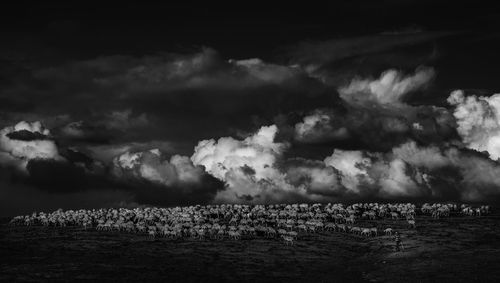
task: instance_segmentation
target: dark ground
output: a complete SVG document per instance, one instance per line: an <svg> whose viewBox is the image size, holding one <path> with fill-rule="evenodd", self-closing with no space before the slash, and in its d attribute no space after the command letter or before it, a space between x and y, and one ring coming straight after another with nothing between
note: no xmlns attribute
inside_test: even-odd
<svg viewBox="0 0 500 283"><path fill-rule="evenodd" d="M261 239L234 241L197 241L193 240L171 241L163 239L149 240L146 236L113 232L100 232L71 227L64 228L44 227L20 227L8 226L4 220L0 227L0 282L23 281L48 281L103 280L107 281L230 282L236 281L245 282L265 281L280 282L356 282L360 281L383 282L500 282L500 215L492 215L479 218L463 217L435 220L428 217L417 217L417 230L406 230L402 220L364 221L356 224L365 228L378 224L380 228L391 227L403 232L403 242L407 249L403 252L393 252L393 244L388 236L381 236L370 239L336 232L323 232L319 234L300 234L295 246L286 246L281 242Z"/></svg>

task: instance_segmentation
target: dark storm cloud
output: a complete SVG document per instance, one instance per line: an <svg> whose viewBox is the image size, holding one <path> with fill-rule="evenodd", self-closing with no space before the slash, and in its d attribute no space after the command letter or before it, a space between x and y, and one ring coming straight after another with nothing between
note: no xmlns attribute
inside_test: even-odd
<svg viewBox="0 0 500 283"><path fill-rule="evenodd" d="M324 100L331 101L331 94L322 83L311 77L299 67L282 65L265 62L259 59L235 60L224 59L214 50L205 48L190 54L163 54L137 57L131 56L110 56L81 61L75 61L49 67L33 68L27 77L19 78L0 92L0 98L21 97L35 104L33 111L46 117L69 115L70 120L61 127L61 134L71 139L79 139L100 142L114 138L124 141L155 138L185 140L195 143L192 130L198 131L200 136L209 136L215 132L226 133L228 128L249 127L247 115L263 116L271 119L277 112L286 112L314 106ZM185 121L192 125L191 131L185 128L179 120ZM162 125L169 125L169 131L162 131ZM229 115L235 117L230 122L225 118ZM12 116L20 116L15 113L8 113Z"/></svg>

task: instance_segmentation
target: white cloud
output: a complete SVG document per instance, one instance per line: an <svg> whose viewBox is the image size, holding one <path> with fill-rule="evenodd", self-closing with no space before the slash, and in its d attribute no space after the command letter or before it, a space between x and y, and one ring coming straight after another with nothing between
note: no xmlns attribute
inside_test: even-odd
<svg viewBox="0 0 500 283"><path fill-rule="evenodd" d="M220 138L217 142L213 139L200 141L196 147L191 159L195 165L202 165L208 173L220 180L224 181L229 186L229 190L219 193L217 197L219 199L238 201L242 198L252 198L257 197L264 198L266 194L271 193L271 190L267 191L263 189L268 182L271 186L281 184L283 190L287 190L292 189L286 183L283 175L275 166L276 159L281 155L286 146L285 144L273 142L278 129L273 125L268 127L263 127L256 133L241 141L228 137Z"/></svg>
<svg viewBox="0 0 500 283"><path fill-rule="evenodd" d="M489 97L471 95L466 97L462 90L454 90L448 98L448 102L455 107L453 114L456 119L458 125L457 130L466 146L477 151L487 151L491 159L496 160L500 157L500 94L495 94Z"/></svg>
<svg viewBox="0 0 500 283"><path fill-rule="evenodd" d="M239 141L229 137L221 138L216 142L214 139L208 140L200 141L195 148L195 152L191 158L194 164L199 165L203 165L210 174L221 180L225 180L225 176L231 169L248 166L254 170L256 179L261 180L269 177L269 173L267 169L272 167L276 159L276 156L281 154L286 145L279 143L274 143L274 138L278 128L274 126L263 127L255 134L246 138L245 140Z"/></svg>

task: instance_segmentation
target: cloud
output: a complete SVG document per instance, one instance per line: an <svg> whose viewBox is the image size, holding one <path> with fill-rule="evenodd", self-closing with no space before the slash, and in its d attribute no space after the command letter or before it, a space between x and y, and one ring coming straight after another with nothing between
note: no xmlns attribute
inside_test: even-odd
<svg viewBox="0 0 500 283"><path fill-rule="evenodd" d="M310 41L297 44L288 49L288 58L292 64L297 64L311 76L321 81L327 85L338 87L359 76L364 77L373 76L386 69L411 70L422 65L433 65L437 60L446 55L442 53L443 42L454 32L430 32L421 31L408 33L385 33L362 36L358 36L343 38L338 38L320 41Z"/></svg>
<svg viewBox="0 0 500 283"><path fill-rule="evenodd" d="M293 85L293 81L307 76L298 66L291 66L267 63L258 58L254 58L242 60L224 59L214 50L210 48L203 48L198 52L187 54L166 53L140 57L126 56L105 56L83 61L76 61L56 67L41 69L37 69L33 75L38 80L45 81L60 80L61 87L67 87L77 84L83 80L89 83L92 88L115 90L120 91L109 94L121 98L125 98L136 95L141 92L151 94L157 90L164 91L172 91L186 89L213 88L238 90L242 88L255 87L268 84L278 84L289 83ZM84 98L82 93L78 98Z"/></svg>
<svg viewBox="0 0 500 283"><path fill-rule="evenodd" d="M447 156L450 160L450 162L460 170L461 178L459 185L461 199L465 201L485 201L492 202L500 200L500 181L498 177L500 173L500 166L498 163L488 159L483 156L473 153L463 152L453 148L446 152Z"/></svg>
<svg viewBox="0 0 500 283"><path fill-rule="evenodd" d="M360 199L377 198L382 199L402 197L415 198L429 195L426 177L416 169L411 171L406 162L394 155L354 150L345 150L335 149L332 155L325 158L324 161L299 158L285 159L284 153L288 145L274 141L277 131L277 126L273 125L263 127L255 133L242 140L226 137L215 140L204 140L199 142L191 159L195 165L202 165L208 173L226 183L225 190L220 191L215 198L215 202L232 202L265 203L281 201L331 201L341 199Z"/></svg>
<svg viewBox="0 0 500 283"><path fill-rule="evenodd" d="M381 164L377 165L382 168L376 168L383 173L377 178L380 184L381 191L380 189L379 195L382 197L419 197L425 194L424 193L421 186L418 185L407 173L407 164L400 159L394 159L386 163Z"/></svg>
<svg viewBox="0 0 500 283"><path fill-rule="evenodd" d="M487 151L491 159L496 160L500 157L500 94L495 94L489 97L472 95L466 96L462 90L455 90L450 95L447 100L451 105L455 107L453 114L456 119L458 133L467 147L479 151Z"/></svg>
<svg viewBox="0 0 500 283"><path fill-rule="evenodd" d="M14 126L6 127L0 131L0 173L6 176L5 182L9 183L10 188L27 186L37 191L41 194L47 192L55 194L72 194L76 192L82 192L85 196L89 190L101 191L105 195L111 190L117 190L142 203L164 204L169 203L189 203L193 201L203 203L212 200L217 190L221 189L221 183L216 181L204 172L203 168L193 165L189 157L177 155L171 156L170 160L165 160L158 149L150 150L151 146L157 145L161 149L172 150L172 145L166 142L156 141L145 143L133 143L103 146L86 147L56 146L55 136L38 122L31 123L21 122ZM160 190L169 190L166 194Z"/></svg>
<svg viewBox="0 0 500 283"><path fill-rule="evenodd" d="M338 88L342 101L337 104L332 104L330 109L326 108L319 108L304 116L302 122L295 124L295 140L304 144L329 144L333 146L348 149L364 149L372 151L386 151L410 139L429 144L438 142L442 142L455 137L455 119L445 108L423 105L411 105L406 102L412 93L429 86L435 73L432 68L418 68L414 74L405 76L401 72L391 69L382 73L378 79L367 79L355 78L348 84Z"/></svg>
<svg viewBox="0 0 500 283"><path fill-rule="evenodd" d="M274 141L279 129L274 125L262 127L255 133L242 140L226 137L221 138L217 141L213 139L200 141L196 147L192 159L194 164L203 166L208 173L226 183L226 188L218 193L213 201L217 202L264 203L302 201L323 201L330 200L341 195L344 189L339 182L337 172L334 168L328 167L320 161L301 159L286 160L283 155L289 145L285 143Z"/></svg>
<svg viewBox="0 0 500 283"><path fill-rule="evenodd" d="M194 166L188 157L176 155L172 156L169 160L162 160L161 152L157 149L152 149L148 151L131 153L126 152L117 157L113 161L113 174L119 178L137 178L163 185L167 187L176 186L193 185L202 186L204 171L201 167Z"/></svg>
<svg viewBox="0 0 500 283"><path fill-rule="evenodd" d="M446 199L452 199L457 198L462 201L483 201L488 200L492 201L500 198L500 182L496 176L500 173L500 164L487 158L483 154L451 146L445 146L441 148L434 146L419 146L414 142L409 142L393 149L394 156L404 161L409 165L413 167L423 169L426 173L426 180L430 185L434 197L440 197ZM446 188L441 188L444 181Z"/></svg>
<svg viewBox="0 0 500 283"><path fill-rule="evenodd" d="M277 170L275 166L276 159L282 154L287 145L282 143L278 143L274 141L275 136L278 130L276 126L272 125L273 126L263 127L256 133L240 141L229 137L220 138L217 142L213 139L200 141L195 148L191 159L195 165L202 165L208 173L227 184L228 190L221 192L217 195L216 200L234 201L243 200L253 200L256 198L263 200L272 195L272 190L289 190L290 186L285 184L284 177L282 173ZM266 190L264 188L269 186L274 188ZM282 184L285 185L281 189L277 186Z"/></svg>
<svg viewBox="0 0 500 283"><path fill-rule="evenodd" d="M286 66L275 64L270 63L266 63L258 58L251 58L253 59L237 60L229 60L229 62L244 72L257 83L258 82L266 82L270 83L279 84L286 82L289 80L299 78L304 75L303 71L297 66Z"/></svg>
<svg viewBox="0 0 500 283"><path fill-rule="evenodd" d="M226 59L211 48L203 48L196 52L183 54L166 53L141 56L110 56L33 66L1 88L0 100L10 103L0 115L0 125L7 125L0 133L0 170L19 168L22 174L12 173L6 182L56 194L67 194L92 190L120 190L120 201L141 204L219 203L223 202L258 203L387 199L483 200L498 197L498 144L498 96L468 96L459 91L451 94L448 100L453 110L428 104L440 84L432 85L437 72L431 67L422 67L439 55L432 44L417 52L414 60L408 60L410 45L430 42L445 34L417 32L413 34L389 34L301 45L289 63L279 63L252 57L248 59ZM41 121L50 131L39 122L14 124L24 117L29 121ZM388 40L378 47L369 45L382 39ZM124 201L121 192L131 197ZM488 152L491 160L481 151ZM24 107L14 107L17 102Z"/></svg>
<svg viewBox="0 0 500 283"><path fill-rule="evenodd" d="M341 124L342 118L336 120L341 120L341 121L335 121L335 113L320 110L316 110L311 114L304 117L302 122L295 124L295 139L300 142L304 142L311 143L335 140L346 140L350 135L346 127Z"/></svg>
<svg viewBox="0 0 500 283"><path fill-rule="evenodd" d="M436 147L437 146L419 147L414 141L410 141L392 149L392 153L399 158L410 164L414 166L420 167L424 167L429 169L433 169L443 167L449 165L449 161L447 157L443 155L440 148Z"/></svg>
<svg viewBox="0 0 500 283"><path fill-rule="evenodd" d="M340 175L337 169L327 165L321 161L317 161L300 158L295 158L286 161L285 169L287 182L296 187L305 187L307 191L308 195L312 195L318 197L323 196L323 199L327 199L324 197L340 197L344 195L346 191L341 182Z"/></svg>
<svg viewBox="0 0 500 283"><path fill-rule="evenodd" d="M380 108L357 108L344 105L343 109L337 106L331 109L318 109L309 114L304 116L301 122L295 124L294 131L294 140L301 144L318 145L327 145L342 149L357 149L373 151L389 151L394 147L405 142L409 139L416 140L422 143L428 144L444 142L455 137L455 122L453 116L443 108L431 107L406 107L392 110ZM419 127L413 125L418 123Z"/></svg>
<svg viewBox="0 0 500 283"><path fill-rule="evenodd" d="M139 142L117 143L105 145L93 145L83 146L80 150L86 153L95 159L102 162L107 163L112 163L114 158L125 153L130 152L134 152L147 151L151 149L157 149L161 152L166 153L172 153L179 150L174 143L166 141L159 141L153 140L146 142Z"/></svg>
<svg viewBox="0 0 500 283"><path fill-rule="evenodd" d="M412 142L406 146L401 146L402 149L411 149L404 153L406 154L384 153L354 150L343 150L335 149L332 155L325 158L324 163L338 170L341 182L346 189L346 193L343 197L349 197L353 199L394 199L401 198L408 199L431 198L435 197L430 189L429 182L429 175L418 167L419 163L411 163L415 160L405 160L404 157L413 152L418 151L412 147ZM395 149L394 151L399 153L404 150L399 151Z"/></svg>
<svg viewBox="0 0 500 283"><path fill-rule="evenodd" d="M22 76L17 77L10 84L3 87L0 96L0 101L15 99L16 103L29 108L20 112L13 111L14 107L5 108L0 119L0 126L3 119L10 121L14 119L38 119L51 126L53 135L63 139L65 143L85 143L100 144L134 142L153 140L167 140L181 142L190 147L199 140L215 136L229 136L237 129L247 130L263 124L256 125L246 117L259 117L268 121L279 112L285 113L293 111L316 108L326 100L330 102L333 88L312 77L300 67L254 58L240 60L225 58L212 48L201 48L191 53L161 53L138 56L123 55L107 56L30 66ZM50 121L54 117L65 117L64 121ZM163 130L167 125L169 130Z"/></svg>
<svg viewBox="0 0 500 283"><path fill-rule="evenodd" d="M346 101L351 104L356 104L367 105L371 103L376 103L382 105L399 105L404 102L404 99L406 95L412 92L426 87L435 76L435 71L431 68L418 68L414 75L404 76L398 71L393 69L383 72L378 79L353 79L349 85L339 88L340 96Z"/></svg>
<svg viewBox="0 0 500 283"><path fill-rule="evenodd" d="M329 166L331 166L339 170L342 175L341 180L342 183L346 188L354 193L360 193L360 188L361 183L365 183L369 184L374 182L370 177L366 169L371 166L371 159L365 156L363 152L359 151L350 151L340 150L336 149L331 156L325 158L324 163Z"/></svg>
<svg viewBox="0 0 500 283"><path fill-rule="evenodd" d="M30 160L40 159L51 160L63 160L64 158L60 156L55 142L49 139L50 131L44 128L39 121L31 123L22 121L13 126L3 128L0 132L0 162L5 165L12 165L22 170L26 169L26 166Z"/></svg>

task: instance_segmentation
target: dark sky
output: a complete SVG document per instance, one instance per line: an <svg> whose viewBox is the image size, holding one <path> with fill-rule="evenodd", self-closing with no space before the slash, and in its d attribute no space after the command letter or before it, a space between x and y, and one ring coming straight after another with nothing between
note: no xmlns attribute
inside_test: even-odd
<svg viewBox="0 0 500 283"><path fill-rule="evenodd" d="M93 2L9 3L0 8L0 147L0 216L45 209L111 206L166 205L218 202L243 202L258 203L304 201L399 200L411 199L472 201L495 200L500 194L497 169L500 104L493 97L500 89L497 67L500 63L500 37L499 10L478 1L334 1L329 4L300 3L283 5L249 2L230 5L185 3L181 4L127 2L105 3ZM449 100L453 90L462 90L463 100Z"/></svg>

